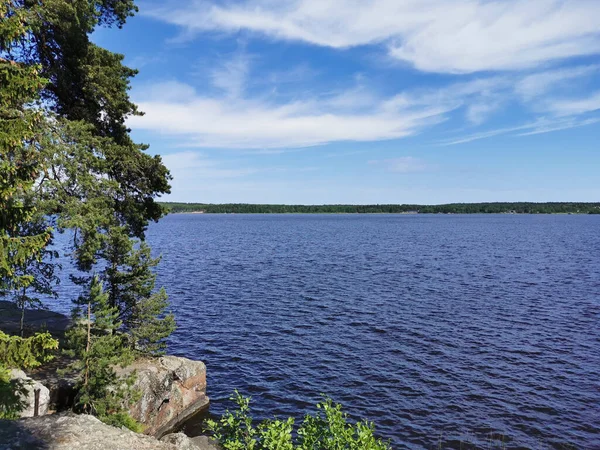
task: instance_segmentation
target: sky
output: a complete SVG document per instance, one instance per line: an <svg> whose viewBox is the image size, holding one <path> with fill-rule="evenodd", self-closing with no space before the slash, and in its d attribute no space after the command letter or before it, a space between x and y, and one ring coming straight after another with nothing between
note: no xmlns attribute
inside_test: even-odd
<svg viewBox="0 0 600 450"><path fill-rule="evenodd" d="M125 55L125 64L140 71L132 82L131 97L146 115L128 119L135 140L150 144L150 154L160 154L173 175L172 192L162 200L206 203L365 204L400 203L436 204L454 202L510 201L600 201L600 0L152 0L139 0L140 12L121 29L99 29L92 38L100 45Z"/></svg>

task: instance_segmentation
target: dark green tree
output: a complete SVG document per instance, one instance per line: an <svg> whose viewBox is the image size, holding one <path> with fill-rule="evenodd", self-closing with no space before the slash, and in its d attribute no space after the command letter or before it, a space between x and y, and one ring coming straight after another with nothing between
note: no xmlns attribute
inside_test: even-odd
<svg viewBox="0 0 600 450"><path fill-rule="evenodd" d="M172 316L163 316L166 295L148 291L148 297L137 296L135 306L126 314L120 308L127 304L120 300L123 287L116 276L137 265L131 261L133 243L143 239L148 222L161 218L165 211L154 199L169 191L170 175L159 157L146 154L147 145L133 142L125 123L129 116L141 114L129 98L130 80L137 72L122 65L123 57L93 44L89 35L99 26L123 26L127 18L137 11L133 0L0 0L0 292L16 296L22 305L32 301L34 291L49 287L44 278L49 275L43 256L52 235L52 228L73 231L73 258L78 268L89 274L79 280L82 287L88 285L89 311L94 323L86 340L77 339L79 327L75 327L69 339L73 355L84 360L82 409L105 418L117 410L106 403L114 391L106 387L113 381L108 365L131 357L130 342L153 353L172 328ZM157 341L148 341L148 333L135 324L136 316L153 325ZM102 357L110 347L115 353L112 360ZM118 318L126 315L131 325L124 326ZM96 292L103 284L108 294Z"/></svg>
<svg viewBox="0 0 600 450"><path fill-rule="evenodd" d="M165 288L155 291L156 274L151 270L159 264L161 258L152 258L150 247L142 241L138 247L131 246L125 258L125 264L114 273L110 272L109 277L119 288L115 290L116 294L114 302L119 308L125 331L130 334L130 346L136 353L146 355L155 355L162 354L166 346L165 340L175 329L175 320L173 314L165 313L169 305Z"/></svg>
<svg viewBox="0 0 600 450"><path fill-rule="evenodd" d="M137 10L133 0L78 0L67 2L63 0L14 0L6 3L5 9L8 16L28 16L28 26L22 39L14 39L6 52L23 64L36 65L47 83L38 87L44 103L57 117L49 124L51 131L46 137L43 148L48 167L40 183L39 190L45 197L45 213L57 218L58 228L75 230L75 259L80 269L90 271L99 263L113 269L124 265L131 245L126 239L143 239L148 220L158 220L165 212L154 198L169 191L169 174L158 156L151 156L146 153L147 145L134 143L125 124L128 116L141 114L128 95L130 80L137 72L122 65L123 56L99 47L90 41L90 34L99 26L122 26ZM102 275L113 304L119 287L111 277L116 271L107 270Z"/></svg>
<svg viewBox="0 0 600 450"><path fill-rule="evenodd" d="M73 319L74 325L66 333L65 353L76 359L68 368L78 375L76 407L79 411L96 415L102 420L111 424L122 424L139 431L139 428L132 419L128 417L125 406L129 397L135 394L131 390L131 380L120 379L115 372L115 366L125 366L133 361L133 353L128 350L126 335L117 332L121 325L117 308L110 306L108 296L103 290L98 277L92 277L87 295L79 298L78 305L74 310Z"/></svg>
<svg viewBox="0 0 600 450"><path fill-rule="evenodd" d="M0 5L0 296L14 296L25 304L30 300L27 290L38 291L45 285L44 273L35 273L41 267L43 254L50 240L51 232L43 223L39 226L30 226L38 223L34 218L38 212L35 200L31 194L37 180L45 168L39 144L46 130L46 118L38 97L46 81L40 74L40 66L15 59L12 54L17 43L29 33L32 15L37 12L35 8L28 10L14 10L11 2L2 1ZM59 343L47 333L39 333L27 338L8 335L0 331L0 418L16 418L23 403L19 399L24 386L10 379L8 368L34 368L51 359Z"/></svg>
<svg viewBox="0 0 600 450"><path fill-rule="evenodd" d="M44 167L44 163L39 147L39 143L46 129L44 113L38 101L40 92L46 82L40 75L40 67L11 58L11 53L17 43L27 35L29 18L34 11L11 10L11 2L1 2L0 7L0 295L18 291L31 285L34 277L26 269L33 260L39 260L50 239L50 230L43 227L34 233L24 225L31 221L36 212L35 201L30 194Z"/></svg>

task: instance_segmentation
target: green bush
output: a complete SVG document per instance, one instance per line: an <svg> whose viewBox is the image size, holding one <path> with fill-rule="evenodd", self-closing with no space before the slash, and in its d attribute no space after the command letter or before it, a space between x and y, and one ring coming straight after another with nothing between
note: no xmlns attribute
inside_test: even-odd
<svg viewBox="0 0 600 450"><path fill-rule="evenodd" d="M22 381L10 379L9 368L23 368L27 369L39 367L43 363L50 361L54 358L54 353L58 347L58 341L51 337L50 333L36 333L33 337L24 338L17 336L9 336L0 330L0 419L18 419L25 405L23 398L27 390L27 384Z"/></svg>
<svg viewBox="0 0 600 450"><path fill-rule="evenodd" d="M131 417L128 413L122 411L120 412L100 417L100 420L105 423L112 426L119 428L125 427L126 428L137 433L142 433L144 430L144 426Z"/></svg>
<svg viewBox="0 0 600 450"><path fill-rule="evenodd" d="M317 411L315 415L308 415L294 434L294 419L290 418L283 420L265 420L254 427L250 412L250 398L241 396L237 391L231 398L237 405L237 409L232 412L228 411L217 421L211 420L207 421L207 426L225 450L385 450L390 450L390 446L374 436L374 425L364 420L353 424L348 421L347 414L343 412L341 405L333 403L331 399L327 398L317 405Z"/></svg>

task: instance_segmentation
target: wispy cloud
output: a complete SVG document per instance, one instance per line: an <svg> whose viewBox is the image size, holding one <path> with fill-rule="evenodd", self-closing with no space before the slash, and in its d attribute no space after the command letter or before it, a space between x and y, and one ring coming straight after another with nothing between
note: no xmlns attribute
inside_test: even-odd
<svg viewBox="0 0 600 450"><path fill-rule="evenodd" d="M250 55L240 51L223 59L223 63L210 71L210 76L212 84L217 88L222 90L228 98L233 99L242 97L246 88L246 84L249 70L250 60Z"/></svg>
<svg viewBox="0 0 600 450"><path fill-rule="evenodd" d="M223 4L207 0L187 1L147 8L146 15L180 26L187 36L200 32L212 31L231 33L246 30L279 39L296 40L327 47L342 48L378 43L386 46L391 57L409 63L423 71L451 73L467 73L492 70L511 70L537 67L571 57L600 53L600 28L597 21L600 16L600 3L596 0L521 0L490 1L486 0L378 0L360 1L336 0L298 0L290 2L280 2L272 0L248 0Z"/></svg>
<svg viewBox="0 0 600 450"><path fill-rule="evenodd" d="M523 126L510 127L494 129L467 135L455 138L448 139L440 142L439 144L443 146L447 146L467 143L483 139L485 139L501 135L524 130L528 129L528 125L521 125Z"/></svg>
<svg viewBox="0 0 600 450"><path fill-rule="evenodd" d="M528 136L581 127L595 124L600 122L600 118L569 117L571 118L541 118L536 121L517 126L494 129L455 138L445 140L440 142L439 145L446 146L462 144L503 135L522 136Z"/></svg>
<svg viewBox="0 0 600 450"><path fill-rule="evenodd" d="M518 136L527 136L546 133L556 131L571 129L600 123L600 118L591 118L587 119L571 118L572 119L562 120L544 123L539 123L535 126L530 128L530 131L519 133Z"/></svg>
<svg viewBox="0 0 600 450"><path fill-rule="evenodd" d="M572 82L583 77L590 76L600 71L600 65L589 65L585 66L579 66L567 68L544 71L528 75L519 80L516 84L515 90L524 100L529 101L553 91L559 88L569 87Z"/></svg>
<svg viewBox="0 0 600 450"><path fill-rule="evenodd" d="M559 116L564 116L579 115L600 110L600 91L594 92L582 98L575 98L555 99L549 102L547 106L547 110Z"/></svg>
<svg viewBox="0 0 600 450"><path fill-rule="evenodd" d="M425 128L444 121L449 112L464 105L460 95L471 96L489 84L476 80L473 84L463 83L452 87L453 93L448 91L408 94L389 98L378 95L358 80L355 85L343 90L284 101L277 95L260 94L250 95L245 90L251 70L249 55L237 55L212 69L210 79L217 93L199 93L190 85L172 80L143 86L134 92L134 98L146 115L130 118L129 125L135 129L152 131L177 139L180 145L191 147L254 149L268 151L273 149L307 147L341 141L374 141L400 138L416 134Z"/></svg>
<svg viewBox="0 0 600 450"><path fill-rule="evenodd" d="M196 95L183 102L162 102L149 99L138 101L140 107L146 114L142 117L130 118L129 125L137 129L153 131L179 138L188 146L230 148L255 148L306 147L337 141L370 141L399 138L411 135L428 126L443 120L446 109L438 107L423 108L414 112L388 112L381 109L380 105L375 105L370 113L356 114L352 112L331 112L310 101L274 105L267 102L255 100L241 100L229 103L220 99L212 99Z"/></svg>
<svg viewBox="0 0 600 450"><path fill-rule="evenodd" d="M363 142L396 139L414 135L459 113L473 126L480 127L509 102L519 102L533 115L523 124L482 131L443 141L441 145L455 145L509 133L536 134L582 126L589 123L586 114L600 109L600 92L584 98L578 97L564 89L561 98L554 96L553 87L569 81L569 86L580 84L578 80L598 70L599 66L587 66L510 75L482 77L437 88L417 88L384 98L373 90L360 78L355 85L343 90L282 101L279 95L260 94L248 95L246 88L252 75L252 55L237 54L211 69L210 78L216 94L200 93L190 85L172 80L139 87L133 95L146 116L130 118L129 125L137 129L151 131L177 139L179 146L198 147L251 149L271 153L293 148L307 147L334 142L351 141Z"/></svg>

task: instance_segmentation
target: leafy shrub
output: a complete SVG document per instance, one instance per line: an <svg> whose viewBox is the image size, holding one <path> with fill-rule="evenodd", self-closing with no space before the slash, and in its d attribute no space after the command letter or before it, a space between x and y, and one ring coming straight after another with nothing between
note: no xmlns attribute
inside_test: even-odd
<svg viewBox="0 0 600 450"><path fill-rule="evenodd" d="M50 361L55 357L54 353L58 348L58 341L51 336L49 332L40 332L28 338L22 338L18 336L11 336L0 331L0 364L7 368L23 368L28 369L38 367L44 363Z"/></svg>
<svg viewBox="0 0 600 450"><path fill-rule="evenodd" d="M341 405L333 403L331 399L327 398L317 405L317 411L315 415L307 415L298 429L294 433L294 419L290 418L283 420L265 420L254 427L250 412L250 397L244 397L236 391L231 398L237 405L238 409L232 412L228 410L218 421L211 420L207 421L207 426L225 450L383 450L391 450L390 446L374 436L374 425L366 421L361 421L354 424L348 422L347 414L343 412Z"/></svg>
<svg viewBox="0 0 600 450"><path fill-rule="evenodd" d="M26 382L16 380L11 380L9 368L34 368L53 359L55 351L58 347L58 342L48 333L38 333L28 338L23 338L16 336L9 336L0 330L0 419L17 419L25 406L23 398L27 390Z"/></svg>

